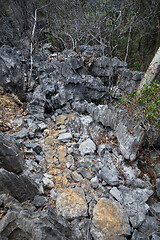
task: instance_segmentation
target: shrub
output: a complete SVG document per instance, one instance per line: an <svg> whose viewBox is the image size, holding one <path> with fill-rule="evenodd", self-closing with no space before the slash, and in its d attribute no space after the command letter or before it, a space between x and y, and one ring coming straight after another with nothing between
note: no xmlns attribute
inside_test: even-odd
<svg viewBox="0 0 160 240"><path fill-rule="evenodd" d="M144 126L148 126L150 128L154 127L160 129L160 82L159 80L155 80L149 84L145 84L142 89L140 94L138 96L137 91L135 91L130 94L124 94L124 95L121 99L121 103L128 108L128 112L132 113L135 118L139 118L142 122Z"/></svg>

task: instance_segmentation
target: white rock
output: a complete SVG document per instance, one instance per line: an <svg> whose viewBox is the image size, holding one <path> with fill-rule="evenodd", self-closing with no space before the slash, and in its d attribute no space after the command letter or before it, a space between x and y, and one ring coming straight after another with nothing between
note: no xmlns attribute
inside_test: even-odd
<svg viewBox="0 0 160 240"><path fill-rule="evenodd" d="M72 139L72 137L71 133L63 133L59 135L58 140L62 141L66 141Z"/></svg>
<svg viewBox="0 0 160 240"><path fill-rule="evenodd" d="M87 155L85 154L90 154L94 153L96 149L96 145L95 144L91 139L87 139L87 140L81 143L79 147L79 150L82 156Z"/></svg>
<svg viewBox="0 0 160 240"><path fill-rule="evenodd" d="M48 178L44 177L46 178L43 178L43 182L45 186L49 188L53 188L54 186L54 185L53 181Z"/></svg>
<svg viewBox="0 0 160 240"><path fill-rule="evenodd" d="M38 123L38 127L41 129L39 130L43 130L47 128L47 125L45 123L41 123L39 125Z"/></svg>
<svg viewBox="0 0 160 240"><path fill-rule="evenodd" d="M122 198L121 193L117 188L118 187L113 187L110 191L110 193L117 201L122 202Z"/></svg>

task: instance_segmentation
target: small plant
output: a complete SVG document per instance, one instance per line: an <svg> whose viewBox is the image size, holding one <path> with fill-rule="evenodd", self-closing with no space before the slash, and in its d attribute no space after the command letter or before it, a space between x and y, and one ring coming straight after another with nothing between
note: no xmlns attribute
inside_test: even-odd
<svg viewBox="0 0 160 240"><path fill-rule="evenodd" d="M126 94L121 98L121 102L124 106L128 108L128 112L132 113L134 117L138 118L142 120L144 124L149 124L149 126L157 128L160 128L160 82L157 80L155 80L149 84L145 84L142 89L140 94L138 94L136 90L130 94Z"/></svg>

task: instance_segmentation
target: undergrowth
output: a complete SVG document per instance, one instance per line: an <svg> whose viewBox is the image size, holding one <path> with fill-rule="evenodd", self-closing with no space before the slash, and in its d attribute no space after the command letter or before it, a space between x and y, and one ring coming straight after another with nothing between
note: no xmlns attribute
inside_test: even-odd
<svg viewBox="0 0 160 240"><path fill-rule="evenodd" d="M145 84L141 90L140 94L138 94L136 90L130 94L128 94L124 93L124 95L120 100L122 104L123 105L128 108L128 112L132 114L134 118L136 118L142 121L144 127L148 129L155 128L160 131L160 81L158 80L154 80L149 84Z"/></svg>

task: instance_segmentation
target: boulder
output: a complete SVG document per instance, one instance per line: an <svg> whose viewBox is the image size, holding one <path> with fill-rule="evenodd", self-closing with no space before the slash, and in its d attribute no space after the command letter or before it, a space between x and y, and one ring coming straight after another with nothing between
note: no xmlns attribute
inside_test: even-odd
<svg viewBox="0 0 160 240"><path fill-rule="evenodd" d="M121 202L124 207L128 213L129 218L130 216L130 221L133 227L136 228L140 227L141 225L144 221L147 213L148 213L149 207L146 203L148 199L153 193L153 191L152 190L144 189L136 188L138 189L132 189L124 186L120 186L119 189L120 193L121 191L122 202Z"/></svg>
<svg viewBox="0 0 160 240"><path fill-rule="evenodd" d="M91 226L91 233L94 240L105 240L103 239L112 240L123 240L126 238L123 236L129 236L131 232L129 221L127 213L121 206L118 202L109 200L105 198L101 198L94 208L93 211L93 216Z"/></svg>
<svg viewBox="0 0 160 240"><path fill-rule="evenodd" d="M127 160L131 160L131 161L135 160L137 151L139 147L140 147L144 140L145 132L143 128L138 124L133 128L132 133L129 131L129 127L124 124L123 122L119 122L119 123L116 128L115 131L117 139L118 140L120 149L123 155Z"/></svg>
<svg viewBox="0 0 160 240"><path fill-rule="evenodd" d="M10 138L5 135L6 134L0 133L0 169L1 167L9 171L16 173L22 172L23 171L24 161L21 152L17 146L13 141L14 140Z"/></svg>
<svg viewBox="0 0 160 240"><path fill-rule="evenodd" d="M44 119L44 115L46 102L46 98L45 94L41 88L41 86L38 86L35 90L33 94L32 100L28 103L27 108L28 112L36 117L37 119L42 120Z"/></svg>
<svg viewBox="0 0 160 240"><path fill-rule="evenodd" d="M67 222L61 217L57 216L53 210L49 209L45 212L41 213L42 212L31 212L33 211L27 209L25 210L19 207L17 207L13 210L8 212L2 220L0 220L0 239L3 240L8 240L6 239L15 240L13 239L19 240L24 239L28 240L32 239L39 240L71 240L76 239L73 233L69 227Z"/></svg>
<svg viewBox="0 0 160 240"><path fill-rule="evenodd" d="M6 90L12 91L16 91L16 92L21 100L25 100L25 95L24 90L25 92L25 87L24 78L22 74L22 64L20 55L18 51L17 51L13 48L9 46L4 46L0 47L0 69L1 69L0 73L0 77L1 81L0 82L0 86L1 86Z"/></svg>
<svg viewBox="0 0 160 240"><path fill-rule="evenodd" d="M34 196L38 194L38 188L35 183L33 183L31 179L27 176L22 173L23 174L16 175L15 173L9 172L6 170L2 168L0 170L0 191L3 191L10 194L12 196L21 202L22 202L28 199L32 199Z"/></svg>
<svg viewBox="0 0 160 240"><path fill-rule="evenodd" d="M87 212L87 204L83 190L79 188L74 188L76 189L63 189L58 191L57 193L56 206L56 210L57 214L62 216L67 219L72 219L80 217L85 217L88 215Z"/></svg>

